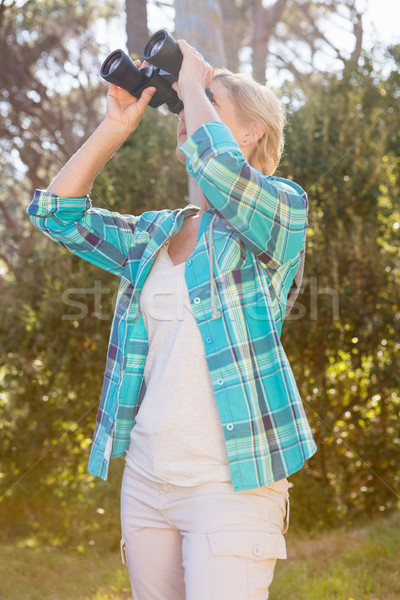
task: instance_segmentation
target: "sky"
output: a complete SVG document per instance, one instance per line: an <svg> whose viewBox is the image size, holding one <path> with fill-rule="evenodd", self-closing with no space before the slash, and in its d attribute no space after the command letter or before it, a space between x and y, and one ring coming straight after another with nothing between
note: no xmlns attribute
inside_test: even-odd
<svg viewBox="0 0 400 600"><path fill-rule="evenodd" d="M387 45L391 44L400 43L400 0L360 0L358 5L362 8L367 7L365 19L366 33L372 40L379 39Z"/></svg>

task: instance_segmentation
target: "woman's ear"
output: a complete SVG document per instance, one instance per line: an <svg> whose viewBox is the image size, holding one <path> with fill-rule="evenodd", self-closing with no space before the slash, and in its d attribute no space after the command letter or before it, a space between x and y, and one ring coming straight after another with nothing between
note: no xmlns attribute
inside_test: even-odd
<svg viewBox="0 0 400 600"><path fill-rule="evenodd" d="M251 134L254 142L257 142L265 133L265 128L258 122L253 122L251 128Z"/></svg>
<svg viewBox="0 0 400 600"><path fill-rule="evenodd" d="M243 137L241 144L242 145L256 144L259 139L264 135L265 131L261 124L257 122L253 122L249 127L247 131Z"/></svg>

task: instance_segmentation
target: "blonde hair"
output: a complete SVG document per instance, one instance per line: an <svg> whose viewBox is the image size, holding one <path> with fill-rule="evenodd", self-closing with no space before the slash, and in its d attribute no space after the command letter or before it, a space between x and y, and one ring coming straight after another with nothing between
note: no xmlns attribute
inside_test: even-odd
<svg viewBox="0 0 400 600"><path fill-rule="evenodd" d="M235 105L238 117L245 123L254 123L262 128L264 132L258 141L249 159L250 164L259 170L265 175L271 175L276 171L283 151L284 139L285 111L275 94L267 87L254 81L245 75L238 73L233 73L227 69L215 69L213 78L220 81L228 92Z"/></svg>

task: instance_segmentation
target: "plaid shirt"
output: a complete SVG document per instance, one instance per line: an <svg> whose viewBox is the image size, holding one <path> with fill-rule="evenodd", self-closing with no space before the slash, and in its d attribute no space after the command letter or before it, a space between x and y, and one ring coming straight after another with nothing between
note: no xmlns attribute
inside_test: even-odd
<svg viewBox="0 0 400 600"><path fill-rule="evenodd" d="M288 293L303 255L307 225L307 198L302 189L294 183L277 177L267 177L249 166L228 128L221 122L208 122L180 147L187 159L187 169L203 190L210 207L202 216L196 248L186 262L185 276L193 312L203 340L212 384L225 438L234 489L238 490L267 485L299 470L316 448L292 372L280 340L280 335ZM121 277L111 332L100 404L89 463L89 472L106 480L110 458L123 456L130 444L130 433L145 392L143 373L148 349L148 339L139 304L140 292L160 247L181 229L184 218L197 212L197 208L191 205L179 210L150 211L138 216L124 215L92 207L89 197L62 198L37 190L28 211L33 224L61 245L81 257Z"/></svg>

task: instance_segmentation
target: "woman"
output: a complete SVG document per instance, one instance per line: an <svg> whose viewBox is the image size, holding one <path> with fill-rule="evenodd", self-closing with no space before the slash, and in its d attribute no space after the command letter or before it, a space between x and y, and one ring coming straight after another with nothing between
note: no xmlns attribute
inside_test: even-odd
<svg viewBox="0 0 400 600"><path fill-rule="evenodd" d="M112 84L109 89L107 115L93 135L61 171L46 192L37 191L28 211L34 224L72 252L122 277L111 332L102 396L89 464L90 472L106 480L110 457L127 456L121 492L122 554L127 558L134 600L238 600L267 598L277 558L286 558L284 536L289 521L288 476L298 470L316 449L289 364L279 339L290 290L303 259L307 218L307 198L300 186L273 176L282 150L284 114L275 96L262 86L226 71L214 72L195 49L180 40L184 60L175 88L185 107L179 116L177 154L194 181L188 207L174 211L151 211L136 217L92 208L88 194L96 174L138 124L155 89L144 90L139 101Z"/></svg>

